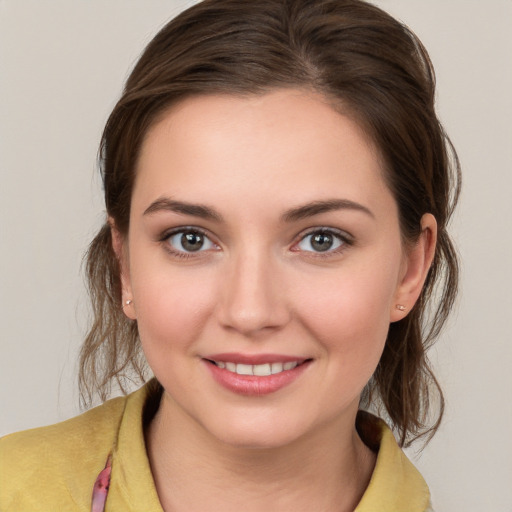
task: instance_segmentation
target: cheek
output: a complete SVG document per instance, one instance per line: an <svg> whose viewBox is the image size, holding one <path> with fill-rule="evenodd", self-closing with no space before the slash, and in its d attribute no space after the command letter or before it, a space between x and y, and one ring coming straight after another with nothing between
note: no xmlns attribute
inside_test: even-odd
<svg viewBox="0 0 512 512"><path fill-rule="evenodd" d="M329 275L329 279L306 283L297 291L296 296L302 298L295 302L300 310L298 314L307 328L319 342L324 351L342 367L346 375L355 377L365 375L363 385L373 372L383 351L390 323L390 308L395 290L398 266L388 267L388 272L383 271L376 266L363 268L343 268L338 274Z"/></svg>
<svg viewBox="0 0 512 512"><path fill-rule="evenodd" d="M214 285L211 277L205 273L195 272L193 280L184 269L178 271L168 264L159 265L156 261L153 265L133 266L142 270L132 274L132 286L137 316L138 327L143 349L151 366L151 359L155 359L177 350L186 350L202 329L210 314L215 300Z"/></svg>

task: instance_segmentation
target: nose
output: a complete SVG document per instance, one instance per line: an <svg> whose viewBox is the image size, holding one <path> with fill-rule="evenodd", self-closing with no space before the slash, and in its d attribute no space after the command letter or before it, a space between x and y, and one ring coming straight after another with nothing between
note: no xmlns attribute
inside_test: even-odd
<svg viewBox="0 0 512 512"><path fill-rule="evenodd" d="M279 262L273 261L267 254L241 254L233 258L221 282L221 291L220 298L217 308L219 321L224 328L236 331L246 336L254 337L277 330L286 325L290 318L290 312L286 299L286 291L283 285L282 272L279 268Z"/></svg>

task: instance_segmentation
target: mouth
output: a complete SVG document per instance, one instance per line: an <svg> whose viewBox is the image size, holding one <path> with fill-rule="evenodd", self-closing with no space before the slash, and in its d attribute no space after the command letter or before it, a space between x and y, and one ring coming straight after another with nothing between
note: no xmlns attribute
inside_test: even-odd
<svg viewBox="0 0 512 512"><path fill-rule="evenodd" d="M244 376L270 376L293 370L298 366L310 361L310 359L282 362L272 362L261 364L253 364L237 363L229 361L222 361L207 359L208 362L216 366L229 372Z"/></svg>
<svg viewBox="0 0 512 512"><path fill-rule="evenodd" d="M240 395L251 396L261 396L274 393L290 385L305 373L314 359L275 354L264 354L252 355L236 353L211 354L203 359L215 381L229 391Z"/></svg>

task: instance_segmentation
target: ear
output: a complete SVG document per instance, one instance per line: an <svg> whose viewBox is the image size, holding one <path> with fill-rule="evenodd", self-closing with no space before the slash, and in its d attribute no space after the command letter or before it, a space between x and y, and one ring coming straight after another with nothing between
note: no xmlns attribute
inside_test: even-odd
<svg viewBox="0 0 512 512"><path fill-rule="evenodd" d="M108 221L111 231L112 247L118 262L120 273L120 277L122 289L122 302L121 306L125 314L129 319L134 320L136 319L136 312L134 307L129 268L129 263L127 243L126 238L118 229L113 218L109 217Z"/></svg>
<svg viewBox="0 0 512 512"><path fill-rule="evenodd" d="M403 319L413 307L420 295L434 257L437 239L437 223L435 218L432 214L428 213L423 215L421 222L421 233L418 240L413 246L406 249L400 280L397 287L390 313L390 323ZM396 306L403 306L404 308L399 308Z"/></svg>

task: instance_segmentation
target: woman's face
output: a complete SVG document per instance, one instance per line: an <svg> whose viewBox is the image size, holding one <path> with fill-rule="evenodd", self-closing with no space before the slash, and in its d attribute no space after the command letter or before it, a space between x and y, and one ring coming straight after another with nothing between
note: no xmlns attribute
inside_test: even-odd
<svg viewBox="0 0 512 512"><path fill-rule="evenodd" d="M406 315L396 309L396 304L414 300L410 276L417 258L402 249L396 202L386 185L378 155L354 121L335 112L320 96L295 90L284 90L257 97L209 96L188 99L171 109L148 133L141 152L133 194L128 238L124 240L123 263L124 300L134 299L124 312L138 323L143 350L154 373L165 389L164 405L183 420L222 441L241 446L279 446L337 423L354 419L361 391L375 370L383 349L390 322Z"/></svg>

